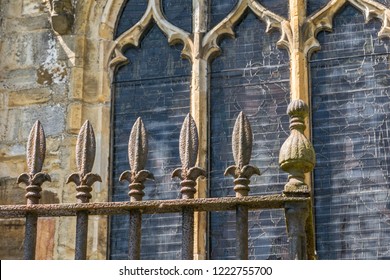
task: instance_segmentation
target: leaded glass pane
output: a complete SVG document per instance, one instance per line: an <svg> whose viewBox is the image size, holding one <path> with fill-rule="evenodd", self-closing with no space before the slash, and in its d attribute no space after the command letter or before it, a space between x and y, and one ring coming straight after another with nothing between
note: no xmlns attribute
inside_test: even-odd
<svg viewBox="0 0 390 280"><path fill-rule="evenodd" d="M281 193L288 176L280 171L278 165L278 156L280 147L289 134L286 108L289 101L289 60L287 52L277 49L276 44L279 38L279 34L274 33L270 35L265 33L265 24L260 22L251 12L247 17L236 27L236 39L226 39L221 42L222 55L216 58L211 66L210 113L211 154L210 163L210 193L212 197L234 196L233 185L233 179L222 176L225 169L234 163L231 148L231 135L236 117L241 110L247 115L251 123L254 134L254 142L252 164L256 165L262 170L262 176L252 178L251 189L251 194ZM265 210L252 212L250 216L250 258L267 259L285 258L287 250L286 232L283 211L271 211ZM214 259L232 259L235 255L235 236L234 213L212 213L211 217L210 232L210 257Z"/></svg>
<svg viewBox="0 0 390 280"><path fill-rule="evenodd" d="M238 2L238 0L210 0L209 3L210 16L209 17L209 23L210 29L215 26L223 20L234 8Z"/></svg>
<svg viewBox="0 0 390 280"><path fill-rule="evenodd" d="M322 8L326 6L330 1L331 0L307 0L307 15L310 15L318 11Z"/></svg>
<svg viewBox="0 0 390 280"><path fill-rule="evenodd" d="M390 0L375 0L378 2L387 6L388 7L390 7Z"/></svg>
<svg viewBox="0 0 390 280"><path fill-rule="evenodd" d="M317 163L314 173L316 239L319 258L324 259L390 259L390 203L389 196L390 141L389 128L390 124L389 41L382 41L377 38L382 23L375 21L365 24L363 15L348 5L334 20L334 33L320 33L318 37L322 50L313 56L311 62L313 121L313 141L317 156Z"/></svg>
<svg viewBox="0 0 390 280"><path fill-rule="evenodd" d="M290 17L289 16L289 5L288 0L257 0L257 2L258 2L266 8L275 13L286 18Z"/></svg>
<svg viewBox="0 0 390 280"><path fill-rule="evenodd" d="M164 14L169 22L178 27L185 30L185 31L192 32L192 0L162 0L162 3Z"/></svg>
<svg viewBox="0 0 390 280"><path fill-rule="evenodd" d="M114 37L118 37L137 23L142 17L146 10L148 0L127 0L127 2L123 4L123 9L118 22L116 30L116 36Z"/></svg>
<svg viewBox="0 0 390 280"><path fill-rule="evenodd" d="M154 173L155 181L146 183L144 200L175 199L179 197L179 183L171 180L171 172L177 167L181 166L178 152L180 128L185 116L189 111L189 87L191 66L188 62L180 58L182 48L169 46L166 38L155 25L144 38L139 49L130 48L125 54L130 63L118 70L115 77L114 88L115 86L113 127L113 178L112 201L128 201L128 184L117 182L121 172L129 169L127 150L128 139L131 128L138 117L142 117L145 126L149 133L149 149L147 169ZM141 259L175 259L180 258L181 246L181 214L162 214L160 215L143 215ZM128 216L114 216L111 221L111 244L110 258L119 259L127 258L128 222Z"/></svg>

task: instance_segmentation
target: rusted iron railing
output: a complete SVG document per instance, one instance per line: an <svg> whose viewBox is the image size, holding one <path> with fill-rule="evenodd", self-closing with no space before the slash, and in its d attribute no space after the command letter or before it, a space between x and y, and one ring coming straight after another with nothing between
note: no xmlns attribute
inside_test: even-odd
<svg viewBox="0 0 390 280"><path fill-rule="evenodd" d="M77 192L76 197L78 203L88 203L91 197L92 185L97 181L102 182L101 178L99 175L91 173L94 161L96 150L96 143L93 129L88 120L83 125L78 135L76 147L76 163L78 171L69 176L66 183L72 182L76 184L76 188ZM77 211L76 234L75 259L78 260L86 259L88 224L88 211Z"/></svg>
<svg viewBox="0 0 390 280"><path fill-rule="evenodd" d="M181 179L181 191L183 200L189 199L193 199L196 192L196 179L201 176L206 177L206 172L202 169L195 166L198 154L198 135L196 125L192 117L188 114L184 121L180 134L179 151L182 167L177 169L173 172L172 177L177 177ZM194 210L189 207L184 207L182 211L182 260L189 260L193 259L194 233Z"/></svg>
<svg viewBox="0 0 390 280"><path fill-rule="evenodd" d="M232 140L233 157L236 165L228 167L225 172L225 176L230 175L234 177L234 190L236 193L236 197L247 197L250 190L249 185L251 176L255 175L260 175L260 171L257 167L249 165L249 163L252 153L252 140L253 136L250 124L246 116L241 112L238 117L234 126ZM237 241L236 252L238 259L248 259L248 208L243 205L237 205L236 210L236 229Z"/></svg>
<svg viewBox="0 0 390 280"><path fill-rule="evenodd" d="M92 185L101 179L99 175L91 173L95 158L96 146L92 125L87 120L83 125L78 136L76 147L76 163L78 172L69 176L67 183L75 182L77 203L71 204L39 204L41 185L46 181L50 181L50 176L41 172L45 155L45 137L43 129L38 120L32 128L27 145L27 159L28 173L20 174L17 183L26 183L27 205L10 205L0 206L0 218L26 218L24 253L24 259L34 259L36 243L38 217L57 216L77 216L76 231L75 259L86 259L88 223L88 215L109 215L128 214L130 218L129 245L128 259L140 259L142 214L182 212L182 259L193 259L194 235L194 211L236 211L237 259L248 259L248 210L285 208L286 223L290 246L290 258L295 259L304 259L308 258L307 251L306 222L308 218L311 202L308 188L304 180L304 174L314 168L315 158L313 147L303 134L305 127L304 120L308 113L308 106L299 99L291 102L288 108L291 134L281 148L279 159L280 167L290 174L283 194L277 195L248 196L250 189L249 185L251 176L260 174L260 169L249 164L252 153L252 142L253 136L250 124L246 116L240 113L234 126L232 140L233 154L235 165L228 167L224 174L234 176L234 189L237 197L213 198L195 198L197 179L208 174L196 165L198 150L198 137L197 128L192 117L188 114L184 121L180 134L179 151L182 166L173 171L172 176L180 178L182 199L168 200L142 201L145 179L154 179L152 172L145 170L148 150L148 142L146 130L141 118L137 119L130 133L128 151L130 170L123 172L119 179L129 181L129 202L110 202L90 203Z"/></svg>

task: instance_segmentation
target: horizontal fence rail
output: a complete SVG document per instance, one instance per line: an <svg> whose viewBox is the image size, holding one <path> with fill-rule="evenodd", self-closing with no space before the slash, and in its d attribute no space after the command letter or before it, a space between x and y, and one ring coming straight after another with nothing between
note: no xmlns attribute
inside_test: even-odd
<svg viewBox="0 0 390 280"><path fill-rule="evenodd" d="M143 201L145 180L154 180L153 174L145 168L148 150L148 138L142 119L138 118L131 131L129 139L128 154L130 169L122 173L119 179L129 181L129 202L106 202L90 203L93 183L102 181L100 176L91 172L94 163L96 148L94 132L91 123L87 120L79 131L76 147L76 161L77 171L68 177L67 183L75 183L77 203L47 204L39 204L41 185L46 181L51 181L50 176L42 171L45 154L45 135L41 124L38 120L31 130L27 145L27 160L28 172L19 176L17 183L25 183L27 205L0 205L0 218L26 218L24 253L24 259L34 259L36 243L38 217L77 216L76 231L75 259L87 259L88 215L129 215L130 222L128 259L140 259L142 215L160 213L182 213L182 259L193 259L194 235L194 212L236 211L236 259L248 259L248 211L260 209L284 209L290 249L290 258L295 259L307 259L307 224L311 203L309 188L305 183L305 173L312 171L315 163L315 155L311 144L303 134L305 127L304 120L308 113L308 106L302 100L295 100L290 103L287 112L290 117L290 126L291 134L282 146L279 158L280 167L290 174L283 194L254 196L248 196L250 189L250 177L261 174L258 168L249 164L252 153L253 134L247 117L241 112L237 118L233 130L232 141L233 155L235 164L226 169L225 174L233 177L235 197L209 198L194 198L198 178L207 176L205 170L196 166L198 151L198 136L196 124L189 113L184 120L180 134L179 153L182 166L173 171L172 176L180 179L181 199L165 200Z"/></svg>
<svg viewBox="0 0 390 280"><path fill-rule="evenodd" d="M262 196L252 196L241 198L230 197L220 198L203 198L181 201L183 200L160 200L133 202L108 202L86 203L82 204L74 203L28 205L6 205L0 206L0 218L24 218L29 212L41 217L76 216L78 211L87 211L89 215L118 215L129 214L130 211L138 210L145 214L169 213L180 212L185 208L189 208L195 211L204 211L208 212L219 211L234 211L238 205L247 207L249 210L268 209L282 209L286 207L286 204L293 203L307 204L311 198L299 197L286 197L282 195L266 195Z"/></svg>

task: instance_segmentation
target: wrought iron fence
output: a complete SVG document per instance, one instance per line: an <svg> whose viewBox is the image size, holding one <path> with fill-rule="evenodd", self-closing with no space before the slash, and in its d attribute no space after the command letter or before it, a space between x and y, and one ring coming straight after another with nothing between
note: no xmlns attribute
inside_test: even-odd
<svg viewBox="0 0 390 280"><path fill-rule="evenodd" d="M173 171L172 176L180 178L182 199L142 201L145 180L154 178L152 173L145 169L148 150L148 140L146 130L141 118L137 119L130 133L128 151L130 170L123 172L119 179L129 181L129 202L108 202L90 203L92 186L97 181L101 182L101 177L91 172L94 162L96 147L94 132L89 120L84 123L77 138L76 151L76 159L77 171L68 177L67 183L75 183L77 203L71 204L39 204L41 185L46 181L51 181L50 176L42 171L46 148L44 131L40 122L36 122L29 135L27 146L27 160L28 172L19 176L17 182L26 184L26 192L27 205L10 205L0 206L0 218L26 218L25 232L24 259L34 259L36 243L38 217L75 216L77 220L76 227L75 259L86 259L88 223L88 215L109 215L128 214L130 218L129 246L128 259L140 259L142 214L182 212L182 259L193 259L194 235L194 211L236 211L236 253L237 259L248 259L248 211L255 209L269 209L284 208L290 247L290 258L295 259L304 259L308 258L306 229L310 206L310 192L304 181L304 173L312 171L315 163L315 154L312 146L303 133L305 127L304 120L308 113L308 106L302 100L295 100L290 103L287 112L290 116L290 135L281 148L279 160L280 167L290 174L283 194L275 195L248 196L250 189L249 185L251 176L260 174L260 169L249 164L252 152L252 142L253 136L250 124L246 116L240 112L233 130L232 145L235 165L228 167L224 174L234 176L234 189L237 197L211 198L194 198L198 177L207 177L206 171L196 165L198 150L198 137L196 124L189 113L184 121L180 134L179 149L182 167Z"/></svg>

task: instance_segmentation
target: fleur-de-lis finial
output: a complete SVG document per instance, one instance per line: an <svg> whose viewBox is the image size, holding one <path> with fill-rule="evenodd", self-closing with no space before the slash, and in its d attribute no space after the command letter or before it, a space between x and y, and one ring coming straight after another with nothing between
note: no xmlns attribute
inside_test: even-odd
<svg viewBox="0 0 390 280"><path fill-rule="evenodd" d="M97 174L91 173L94 162L96 150L96 143L93 128L88 119L82 126L78 135L76 146L76 163L78 172L71 174L68 178L66 184L72 182L76 184L76 189L78 192L76 195L78 202L83 203L88 202L91 197L92 185L97 181L102 182L101 177Z"/></svg>
<svg viewBox="0 0 390 280"><path fill-rule="evenodd" d="M197 158L198 152L198 137L197 128L194 120L190 114L188 114L185 119L182 126L180 135L179 146L179 153L181 161L182 167L175 169L172 174L172 178L177 177L181 179L181 193L183 194L183 198L193 198L196 191L195 187L197 178L201 176L206 177L206 172L201 168L195 166Z"/></svg>
<svg viewBox="0 0 390 280"><path fill-rule="evenodd" d="M41 185L46 181L51 181L50 176L46 173L41 172L43 164L45 158L46 146L45 134L40 121L36 121L33 127L30 132L28 139L26 155L27 161L28 173L24 173L19 176L17 180L18 184L23 182L27 185L26 189L27 193L25 196L28 204L35 204L39 203L41 189Z"/></svg>
<svg viewBox="0 0 390 280"><path fill-rule="evenodd" d="M147 161L148 147L148 142L147 133L145 127L141 118L139 117L134 124L131 131L129 139L128 147L128 151L130 170L123 172L120 176L120 181L126 180L130 183L129 186L129 195L132 201L140 201L144 195L143 188L144 190L144 181L147 179L155 180L153 174L147 170L144 170Z"/></svg>
<svg viewBox="0 0 390 280"><path fill-rule="evenodd" d="M233 131L232 140L232 146L233 154L235 165L228 167L225 172L225 176L230 175L235 178L234 182L235 186L234 188L237 197L247 196L250 189L248 185L249 185L250 181L250 177L254 175L260 175L260 170L256 167L249 164L252 152L252 140L253 136L250 124L248 119L244 113L240 111L240 113L236 120Z"/></svg>

